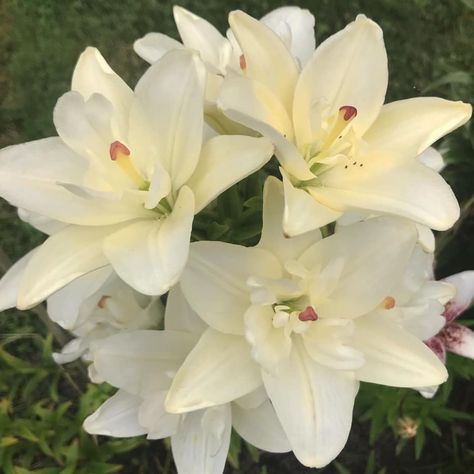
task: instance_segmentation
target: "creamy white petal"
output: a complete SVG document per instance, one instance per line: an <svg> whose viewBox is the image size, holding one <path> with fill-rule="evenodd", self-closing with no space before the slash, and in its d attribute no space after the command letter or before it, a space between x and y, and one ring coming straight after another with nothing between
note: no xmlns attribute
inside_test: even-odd
<svg viewBox="0 0 474 474"><path fill-rule="evenodd" d="M175 413L181 413L196 410L229 402L254 390L262 384L259 367L250 356L250 347L243 337L220 333L210 328L201 336L198 343L190 353L176 374L166 400L165 406L168 412Z"/></svg>
<svg viewBox="0 0 474 474"><path fill-rule="evenodd" d="M428 147L417 156L417 159L425 165L437 172L441 172L445 166L445 163L443 157L440 152L433 147Z"/></svg>
<svg viewBox="0 0 474 474"><path fill-rule="evenodd" d="M188 413L181 416L181 420L176 434L171 439L171 444L173 456L179 474L194 474L198 473L213 474L219 474L223 472L230 444L231 426L231 413L229 404L213 407Z"/></svg>
<svg viewBox="0 0 474 474"><path fill-rule="evenodd" d="M80 276L107 265L107 260L102 251L102 241L109 233L118 228L114 226L100 227L82 227L70 226L48 238L37 250L26 267L19 290L18 299L18 307L24 310L35 305Z"/></svg>
<svg viewBox="0 0 474 474"><path fill-rule="evenodd" d="M375 218L367 221L344 227L335 234L318 242L304 253L299 260L308 270L319 267L325 269L334 264L334 255L337 255L341 263L340 272L334 286L328 294L322 291L329 275L325 276L323 272L316 273L310 288L311 299L319 316L323 317L350 318L360 316L373 309L385 299L401 279L407 267L418 237L415 228L410 222L385 218ZM396 245L387 245L387 242L396 242Z"/></svg>
<svg viewBox="0 0 474 474"><path fill-rule="evenodd" d="M314 17L309 10L300 8L295 6L284 6L271 11L259 20L269 27L286 43L285 38L289 42L288 46L293 56L298 59L299 64L303 66L307 63L314 51L315 47L315 33L314 31L315 21Z"/></svg>
<svg viewBox="0 0 474 474"><path fill-rule="evenodd" d="M448 321L452 321L464 311L472 304L474 297L474 271L466 271L449 276L443 280L453 285L456 289L456 294L452 300L448 304L446 310L446 316Z"/></svg>
<svg viewBox="0 0 474 474"><path fill-rule="evenodd" d="M415 387L437 385L446 381L448 375L445 367L435 354L422 342L417 338L390 321L388 317L375 313L376 314L360 318L355 321L356 327L352 345L363 353L366 361L363 367L355 371L356 377L362 381L398 387Z"/></svg>
<svg viewBox="0 0 474 474"><path fill-rule="evenodd" d="M319 202L305 190L294 186L291 181L289 176L282 167L280 169L283 179L285 203L283 219L283 227L285 234L291 237L306 233L314 230L338 219L342 213Z"/></svg>
<svg viewBox="0 0 474 474"><path fill-rule="evenodd" d="M126 131L127 127L129 109L133 98L133 92L128 86L111 68L100 53L96 48L88 47L80 56L74 70L71 87L71 91L76 91L81 94L85 101L90 101L96 96L100 96L110 103L114 122L116 126L116 132L123 135ZM99 115L90 117L91 123L97 124L105 119Z"/></svg>
<svg viewBox="0 0 474 474"><path fill-rule="evenodd" d="M237 403L241 408L247 410L256 408L263 404L267 399L268 401L268 396L263 385L249 393L245 395L234 400L233 402Z"/></svg>
<svg viewBox="0 0 474 474"><path fill-rule="evenodd" d="M122 390L120 390L104 403L91 415L85 419L83 426L86 431L91 434L119 437L130 437L146 434L146 429L138 423L138 410L142 400L140 397L130 394Z"/></svg>
<svg viewBox="0 0 474 474"><path fill-rule="evenodd" d="M387 60L382 31L378 25L363 15L358 15L355 21L323 42L302 71L295 90L293 118L299 146L309 143L315 130L310 129L311 108L318 103L328 103L330 115L338 113L340 107L348 105L357 108L357 117L350 123L358 135L363 134L377 117L384 101L388 80Z"/></svg>
<svg viewBox="0 0 474 474"><path fill-rule="evenodd" d="M313 195L321 201L343 208L358 208L402 216L428 226L436 230L445 230L451 227L459 216L459 206L451 188L438 173L430 169L416 160L406 160L399 156L379 155L373 154L364 158L363 167L348 164L349 168L339 165L326 173L321 177L323 186L313 189Z"/></svg>
<svg viewBox="0 0 474 474"><path fill-rule="evenodd" d="M472 107L468 104L461 102L456 102L434 97L419 97L394 102L384 105L378 118L367 132L364 137L370 147L381 150L388 149L396 150L407 159L413 158L421 153L428 147L437 140L468 121L472 112Z"/></svg>
<svg viewBox="0 0 474 474"><path fill-rule="evenodd" d="M250 409L245 409L236 404L232 404L232 423L234 428L243 439L258 448L269 452L278 453L289 452L291 448L286 435L276 414L272 404L269 400L267 400L256 408Z"/></svg>
<svg viewBox="0 0 474 474"><path fill-rule="evenodd" d="M104 241L104 252L118 275L131 286L140 292L149 295L159 295L168 291L177 281L183 269L187 259L194 211L194 200L193 195L189 188L183 187L180 192L171 214L159 220L137 220L107 237Z"/></svg>
<svg viewBox="0 0 474 474"><path fill-rule="evenodd" d="M244 74L264 84L278 97L288 113L291 113L294 88L299 72L296 62L288 49L279 37L269 28L262 23L241 11L234 11L229 14L229 23L243 53L245 63Z"/></svg>
<svg viewBox="0 0 474 474"><path fill-rule="evenodd" d="M322 319L308 329L303 335L304 346L307 352L314 361L333 370L353 370L361 367L364 363L364 358L361 352L351 347L350 341L353 331L353 324L350 320Z"/></svg>
<svg viewBox="0 0 474 474"><path fill-rule="evenodd" d="M164 402L167 394L167 390L150 393L150 396L144 399L139 409L138 415L138 419L141 425L147 429L147 439L162 439L173 435L177 432L180 421L180 415L171 414L165 411Z"/></svg>
<svg viewBox="0 0 474 474"><path fill-rule="evenodd" d="M0 281L0 311L15 307L17 304L17 298L21 282L26 268L37 249L35 248L29 252L12 265L2 277Z"/></svg>
<svg viewBox="0 0 474 474"><path fill-rule="evenodd" d="M178 31L185 47L199 51L204 62L209 64L219 72L224 73L231 54L231 46L228 40L210 23L202 18L179 6L173 6L173 13Z"/></svg>
<svg viewBox="0 0 474 474"><path fill-rule="evenodd" d="M61 352L53 352L52 355L53 360L58 364L65 364L73 361L79 358L86 352L88 348L88 344L86 339L80 337L71 340L67 343L61 348Z"/></svg>
<svg viewBox="0 0 474 474"><path fill-rule="evenodd" d="M194 334L198 336L202 334L207 327L203 320L199 318L195 311L191 307L184 296L182 292L179 284L177 284L169 292L166 303L165 320L165 329L169 330L186 331Z"/></svg>
<svg viewBox="0 0 474 474"><path fill-rule="evenodd" d="M49 317L55 322L64 328L70 330L74 329L78 319L80 309L85 300L94 294L105 282L109 277L113 271L110 265L90 272L72 281L63 288L52 294L47 300L47 309Z"/></svg>
<svg viewBox="0 0 474 474"><path fill-rule="evenodd" d="M119 113L126 115L132 99L133 92L128 86L111 68L98 50L92 47L88 47L80 56L74 70L72 81L71 90L79 92L87 100L93 93L98 93L110 100Z"/></svg>
<svg viewBox="0 0 474 474"><path fill-rule="evenodd" d="M170 176L174 191L179 189L191 176L197 164L201 149L203 130L203 102L205 71L204 66L196 54L189 50L172 50L148 69L139 81L135 89L137 113L142 115L142 120L146 121L154 139L157 157Z"/></svg>
<svg viewBox="0 0 474 474"><path fill-rule="evenodd" d="M314 230L289 239L285 234L283 230L283 220L285 205L283 187L282 183L275 177L268 177L264 185L263 204L263 222L261 238L257 246L270 251L283 262L298 258L304 250L321 239L321 234L319 230Z"/></svg>
<svg viewBox="0 0 474 474"><path fill-rule="evenodd" d="M420 304L410 307L393 308L394 316L398 316L398 319L404 329L416 336L419 340L426 341L438 333L443 327L446 321L442 314L444 310L444 306L436 300L428 300Z"/></svg>
<svg viewBox="0 0 474 474"><path fill-rule="evenodd" d="M250 276L258 276L279 278L282 271L279 262L271 253L261 249L244 247L221 242L196 242L191 245L189 259L180 281L181 288L190 305L205 322L216 329L225 333L236 334L244 334L243 321L244 313L250 305L250 293L246 283Z"/></svg>
<svg viewBox="0 0 474 474"><path fill-rule="evenodd" d="M292 338L285 332L284 328L277 328L273 327L273 322L274 312L271 306L252 306L245 312L245 335L247 340L252 347L252 357L264 368L271 373L282 359L288 358L292 345Z"/></svg>
<svg viewBox="0 0 474 474"><path fill-rule="evenodd" d="M59 231L65 228L66 224L56 220L51 219L47 217L18 207L17 211L19 218L23 221L29 224L41 232L50 235Z"/></svg>
<svg viewBox="0 0 474 474"><path fill-rule="evenodd" d="M193 174L186 184L190 187L194 194L196 203L196 214L220 194L234 184L258 170L270 159L273 153L273 146L267 138L257 138L235 135L225 135L211 138L204 146L197 166Z"/></svg>
<svg viewBox="0 0 474 474"><path fill-rule="evenodd" d="M90 348L94 369L101 378L114 386L143 397L152 395L159 391L168 389L174 374L195 343L196 338L189 333L173 331L139 330L135 331L122 332L92 343Z"/></svg>
<svg viewBox="0 0 474 474"><path fill-rule="evenodd" d="M418 233L418 239L420 244L425 252L430 253L434 253L435 249L435 236L432 230L427 226L423 224L417 224L416 225Z"/></svg>
<svg viewBox="0 0 474 474"><path fill-rule="evenodd" d="M133 47L135 52L144 60L151 64L157 61L168 52L175 49L182 49L183 45L178 41L164 34L160 33L151 32L134 42Z"/></svg>
<svg viewBox="0 0 474 474"><path fill-rule="evenodd" d="M272 141L276 148L275 152L283 167L296 178L306 180L314 177L302 155L293 144L293 130L291 121L280 100L269 88L255 80L236 75L232 76L228 75L225 80L220 90L218 101L218 106L228 118L258 132Z"/></svg>
<svg viewBox="0 0 474 474"><path fill-rule="evenodd" d="M294 453L300 462L309 467L323 467L337 456L347 441L352 421L352 413L354 401L358 388L358 384L350 373L328 369L312 361L300 345L295 344L290 357L278 367L278 376L274 376L262 371L265 386Z"/></svg>
<svg viewBox="0 0 474 474"><path fill-rule="evenodd" d="M115 199L101 199L78 188L76 193L74 185L79 185L86 169L85 161L64 144L59 138L55 137L4 148L0 152L0 195L13 205L44 216L67 223L91 225L106 225L141 216L146 216L148 212L137 202Z"/></svg>

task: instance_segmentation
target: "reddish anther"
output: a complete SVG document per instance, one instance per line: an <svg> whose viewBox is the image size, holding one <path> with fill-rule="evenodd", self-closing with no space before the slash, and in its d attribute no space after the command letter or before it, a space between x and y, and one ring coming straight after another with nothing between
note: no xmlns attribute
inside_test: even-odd
<svg viewBox="0 0 474 474"><path fill-rule="evenodd" d="M244 54L240 55L239 62L240 68L243 70L245 70L247 66L246 64L246 60Z"/></svg>
<svg viewBox="0 0 474 474"><path fill-rule="evenodd" d="M396 304L396 299L391 296L387 296L383 301L383 307L388 310L388 309L392 309Z"/></svg>
<svg viewBox="0 0 474 474"><path fill-rule="evenodd" d="M299 313L298 319L301 321L315 321L319 318L313 307L309 306L303 311Z"/></svg>
<svg viewBox="0 0 474 474"><path fill-rule="evenodd" d="M345 121L349 121L357 116L357 111L356 107L348 105L343 106L338 110L344 112L343 118Z"/></svg>
<svg viewBox="0 0 474 474"><path fill-rule="evenodd" d="M111 160L116 161L118 157L119 153L128 156L130 155L130 150L124 144L119 141L113 141L115 142L111 143L109 151Z"/></svg>

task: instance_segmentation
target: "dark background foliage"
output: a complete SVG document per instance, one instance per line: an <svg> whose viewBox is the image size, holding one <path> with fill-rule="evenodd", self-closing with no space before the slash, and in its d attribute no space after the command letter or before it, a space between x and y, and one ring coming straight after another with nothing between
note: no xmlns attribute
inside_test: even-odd
<svg viewBox="0 0 474 474"><path fill-rule="evenodd" d="M174 469L167 441L147 441L142 438L119 440L91 437L81 430L81 421L114 391L109 387L88 385L85 366L77 362L58 368L51 359L51 350L67 337L55 327L45 327L44 307L29 312L7 311L0 316L0 471L11 474L173 473ZM56 99L68 89L73 68L79 54L88 44L98 47L115 70L132 86L147 66L132 50L133 41L150 31L160 31L177 37L171 11L173 2L153 0L120 1L116 0L0 0L0 147L54 134L52 112ZM426 401L413 391L364 384L357 399L353 429L347 446L338 459L322 471L329 473L474 473L473 403L474 387L468 380L474 375L474 362L451 355L447 361L451 377L432 401ZM363 12L380 24L384 31L390 70L388 101L422 95L433 95L472 102L474 97L474 0L305 0L297 4L310 10L316 15L318 43ZM474 128L471 124L437 144L448 162L443 174L452 186L462 206L462 217L454 229L438 236L437 276L441 277L474 267L474 249L472 242L474 223ZM210 238L250 245L258 238L261 188L261 178L253 176L222 196L212 214L202 213L195 222L195 238ZM293 456L261 453L233 437L226 473L282 474L313 471L299 465ZM19 222L13 209L5 203L0 204L0 265L3 271L15 260L43 239L42 235ZM257 17L285 3L273 0L221 1L211 0L200 2L187 0L179 3L214 23L221 31L225 31L227 11L239 8ZM400 433L402 420L417 427L415 438L404 438ZM472 311L464 316L467 325Z"/></svg>

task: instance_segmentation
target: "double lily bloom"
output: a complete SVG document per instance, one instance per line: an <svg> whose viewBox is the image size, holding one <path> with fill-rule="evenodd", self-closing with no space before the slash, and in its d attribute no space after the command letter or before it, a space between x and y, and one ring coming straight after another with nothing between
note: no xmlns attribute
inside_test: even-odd
<svg viewBox="0 0 474 474"><path fill-rule="evenodd" d="M286 452L290 450L289 443L264 390L256 390L244 397L217 406L207 407L183 414L169 413L165 408L165 400L174 375L207 326L188 305L177 285L169 294L165 315L165 329L161 331L131 331L115 335L92 345L90 373L95 382L105 381L118 388L118 392L108 400L93 414L85 420L84 427L90 433L121 437L134 436L146 434L148 439L158 439L170 437L173 455L178 471L182 474L209 473L218 474L223 471L229 447L232 426L245 439L260 448L273 452Z"/></svg>
<svg viewBox="0 0 474 474"><path fill-rule="evenodd" d="M263 166L273 154L273 147L268 139L234 135L217 135L204 123L203 106L206 73L204 66L196 53L188 50L172 51L147 70L133 92L111 69L97 50L89 48L81 55L74 72L71 91L60 97L54 112L54 120L59 136L10 147L0 151L0 194L12 204L30 213L65 224L34 253L24 270L18 292L17 307L24 308L33 306L76 278L110 264L119 277L139 292L148 295L162 295L176 283L186 262L194 215L227 188Z"/></svg>
<svg viewBox="0 0 474 474"><path fill-rule="evenodd" d="M324 239L315 231L291 238L285 237L280 226L284 211L283 185L274 178L269 178L265 187L262 239L256 248L247 248L220 242L197 242L192 244L188 263L179 283L189 304L209 326L175 375L165 403L168 412L183 413L229 402L264 386L294 453L303 464L314 467L324 466L336 457L345 444L350 430L354 400L361 381L401 387L439 384L448 378L445 367L423 342L404 327L403 319L412 315L397 305L396 296L402 286L418 243L415 225L399 219L379 218L345 227L334 235ZM426 314L428 324L436 326L439 322L437 313ZM433 294L428 294L424 300L436 302ZM386 245L392 238L398 245ZM444 307L438 303L440 314Z"/></svg>

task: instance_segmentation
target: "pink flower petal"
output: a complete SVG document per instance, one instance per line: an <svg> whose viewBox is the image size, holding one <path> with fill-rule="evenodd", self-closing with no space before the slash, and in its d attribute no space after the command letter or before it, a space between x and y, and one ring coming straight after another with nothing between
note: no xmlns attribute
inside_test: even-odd
<svg viewBox="0 0 474 474"><path fill-rule="evenodd" d="M443 329L438 337L443 339L445 347L449 351L462 356L474 359L474 332L465 326L453 323Z"/></svg>
<svg viewBox="0 0 474 474"><path fill-rule="evenodd" d="M457 293L455 297L446 305L446 310L444 314L448 324L456 318L472 304L474 297L474 271L466 271L449 276L443 280L450 283L456 287Z"/></svg>
<svg viewBox="0 0 474 474"><path fill-rule="evenodd" d="M444 341L438 336L434 336L431 338L424 342L438 357L444 364L446 360L446 349Z"/></svg>

